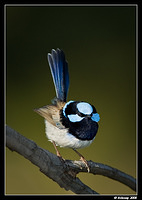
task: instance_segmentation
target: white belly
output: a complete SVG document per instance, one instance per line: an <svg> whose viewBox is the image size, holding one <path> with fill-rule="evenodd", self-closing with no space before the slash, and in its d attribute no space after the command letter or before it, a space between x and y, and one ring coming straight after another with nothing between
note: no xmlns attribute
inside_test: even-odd
<svg viewBox="0 0 142 200"><path fill-rule="evenodd" d="M93 137L93 140L80 140L78 139L74 136L68 133L67 129L60 129L56 127L51 124L46 120L45 121L45 127L46 135L50 142L54 141L58 146L62 147L75 148L73 149L81 148L85 147L91 144L94 139Z"/></svg>

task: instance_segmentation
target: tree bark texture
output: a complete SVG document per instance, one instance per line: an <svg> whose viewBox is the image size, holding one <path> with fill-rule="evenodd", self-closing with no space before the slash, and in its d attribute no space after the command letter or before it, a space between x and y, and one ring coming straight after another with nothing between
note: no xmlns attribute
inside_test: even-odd
<svg viewBox="0 0 142 200"><path fill-rule="evenodd" d="M66 160L64 161L54 154L40 147L33 141L23 136L13 129L6 125L6 145L9 149L18 153L23 156L30 161L40 169L40 171L50 178L66 190L70 190L76 194L99 194L86 185L78 178L75 176L80 172L84 172L88 173L85 164L81 161L76 161ZM120 182L126 185L132 189L132 190L136 191L136 179L135 179L131 176L115 168L99 163L94 162L92 161L88 161L88 164L90 169L90 173L96 175L102 175Z"/></svg>

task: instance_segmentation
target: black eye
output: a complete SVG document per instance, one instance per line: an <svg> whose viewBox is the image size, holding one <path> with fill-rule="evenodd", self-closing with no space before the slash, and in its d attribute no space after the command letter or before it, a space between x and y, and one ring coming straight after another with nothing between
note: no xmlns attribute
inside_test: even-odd
<svg viewBox="0 0 142 200"><path fill-rule="evenodd" d="M86 115L82 113L78 112L77 114L81 117L85 117Z"/></svg>

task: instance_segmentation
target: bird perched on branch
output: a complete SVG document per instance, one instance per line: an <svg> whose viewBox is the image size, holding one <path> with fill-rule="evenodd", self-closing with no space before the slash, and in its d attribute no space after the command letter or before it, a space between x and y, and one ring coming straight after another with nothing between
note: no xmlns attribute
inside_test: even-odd
<svg viewBox="0 0 142 200"><path fill-rule="evenodd" d="M68 64L65 58L64 52L58 48L55 51L53 48L50 54L49 52L47 57L56 91L56 98L53 99L51 105L47 105L43 107L33 110L40 115L45 119L46 135L48 139L52 142L56 150L57 156L62 158L56 146L72 148L80 157L85 164L87 169L89 173L89 167L87 162L85 159L76 149L82 148L90 145L95 138L98 128L98 122L100 119L99 115L96 110L94 106L86 102L82 101L76 101L72 100L67 102L67 97L69 86L69 81Z"/></svg>

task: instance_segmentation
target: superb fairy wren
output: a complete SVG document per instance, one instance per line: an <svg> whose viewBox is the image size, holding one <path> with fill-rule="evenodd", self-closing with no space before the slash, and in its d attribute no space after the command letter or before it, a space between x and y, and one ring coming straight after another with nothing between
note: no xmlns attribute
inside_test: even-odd
<svg viewBox="0 0 142 200"><path fill-rule="evenodd" d="M52 142L56 150L58 156L61 157L61 156L56 146L72 148L81 158L81 159L85 164L89 172L89 168L86 160L76 149L85 147L91 144L95 138L98 128L98 122L100 119L99 115L96 110L94 106L86 102L82 101L76 101L72 100L67 102L67 97L69 86L69 81L68 64L65 58L64 52L58 48L56 50L52 49L51 53L52 54L48 53L48 60L55 87L56 93L56 98L53 99L51 105L47 105L43 107L33 110L45 118L46 135L48 139Z"/></svg>

